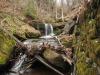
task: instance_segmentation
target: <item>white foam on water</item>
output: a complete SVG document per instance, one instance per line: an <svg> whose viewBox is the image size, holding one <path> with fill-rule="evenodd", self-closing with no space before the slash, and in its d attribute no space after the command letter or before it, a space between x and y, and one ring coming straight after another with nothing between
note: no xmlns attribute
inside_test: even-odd
<svg viewBox="0 0 100 75"><path fill-rule="evenodd" d="M25 59L27 55L25 54L21 56L20 55L20 59L17 59L19 60L15 62L15 65L11 68L11 72L12 71L16 72L16 74L19 72L23 62L24 62Z"/></svg>

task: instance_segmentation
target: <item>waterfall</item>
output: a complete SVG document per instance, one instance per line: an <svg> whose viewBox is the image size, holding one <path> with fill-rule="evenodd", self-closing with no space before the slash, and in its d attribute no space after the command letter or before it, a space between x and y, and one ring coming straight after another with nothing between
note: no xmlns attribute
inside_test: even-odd
<svg viewBox="0 0 100 75"><path fill-rule="evenodd" d="M45 35L39 38L52 38L54 36L53 27L51 24L45 24Z"/></svg>
<svg viewBox="0 0 100 75"><path fill-rule="evenodd" d="M45 36L49 35L48 34L48 24L45 24Z"/></svg>
<svg viewBox="0 0 100 75"><path fill-rule="evenodd" d="M54 35L53 29L53 26L50 24L51 31L50 35L54 36L52 35Z"/></svg>
<svg viewBox="0 0 100 75"><path fill-rule="evenodd" d="M53 28L51 24L45 24L45 36L51 35L52 37L54 35L53 30Z"/></svg>

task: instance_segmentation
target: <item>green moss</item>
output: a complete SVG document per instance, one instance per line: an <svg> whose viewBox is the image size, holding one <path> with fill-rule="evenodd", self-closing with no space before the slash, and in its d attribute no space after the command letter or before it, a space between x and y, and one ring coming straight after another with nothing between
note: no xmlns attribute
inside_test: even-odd
<svg viewBox="0 0 100 75"><path fill-rule="evenodd" d="M4 12L0 13L0 19L3 20L4 20L3 23L3 27L8 30L8 31L16 36L21 39L31 38L29 37L33 38L31 37L36 37L40 36L40 33L35 33L37 32L33 27L33 30L31 26L28 26L30 25L21 20L16 16L8 14L9 13L2 13ZM26 34L27 34L27 35L26 36Z"/></svg>
<svg viewBox="0 0 100 75"><path fill-rule="evenodd" d="M10 37L1 30L0 31L0 64L5 64L9 58L10 55L12 51L15 44L15 41L10 38Z"/></svg>

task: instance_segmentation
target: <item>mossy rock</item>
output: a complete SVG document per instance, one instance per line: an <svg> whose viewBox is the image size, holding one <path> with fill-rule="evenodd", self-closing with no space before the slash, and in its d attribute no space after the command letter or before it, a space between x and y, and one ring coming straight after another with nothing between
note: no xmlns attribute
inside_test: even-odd
<svg viewBox="0 0 100 75"><path fill-rule="evenodd" d="M6 64L6 63L8 60L10 55L13 50L13 46L14 47L16 42L6 34L1 30L0 31L0 64Z"/></svg>
<svg viewBox="0 0 100 75"><path fill-rule="evenodd" d="M26 38L39 37L41 34L40 34L40 31L36 30L34 27L31 26L20 19L19 17L7 13L0 13L0 16L1 18L0 19L1 19L1 21L4 20L2 25L4 27L4 29L7 29L9 32L15 35L18 37L22 38L22 39L26 39ZM4 19L5 19L5 20Z"/></svg>
<svg viewBox="0 0 100 75"><path fill-rule="evenodd" d="M50 63L59 67L65 68L64 67L64 61L60 55L54 51L50 49L46 49L43 54L44 58L50 62Z"/></svg>

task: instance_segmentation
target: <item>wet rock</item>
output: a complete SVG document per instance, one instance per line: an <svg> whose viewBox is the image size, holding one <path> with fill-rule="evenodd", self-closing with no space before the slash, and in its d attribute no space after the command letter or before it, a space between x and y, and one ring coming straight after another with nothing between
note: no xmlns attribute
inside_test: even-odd
<svg viewBox="0 0 100 75"><path fill-rule="evenodd" d="M63 69L64 65L64 61L60 55L61 54L59 54L54 51L50 49L46 49L48 50L45 50L43 54L44 58L48 60L49 62L59 67L62 67Z"/></svg>

